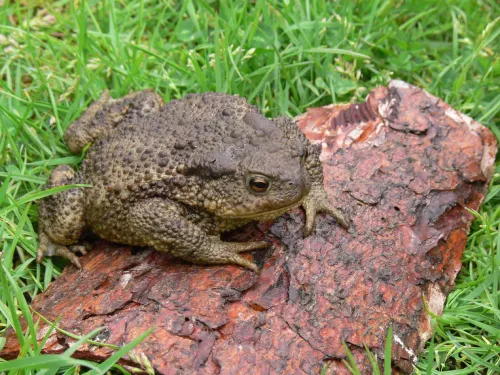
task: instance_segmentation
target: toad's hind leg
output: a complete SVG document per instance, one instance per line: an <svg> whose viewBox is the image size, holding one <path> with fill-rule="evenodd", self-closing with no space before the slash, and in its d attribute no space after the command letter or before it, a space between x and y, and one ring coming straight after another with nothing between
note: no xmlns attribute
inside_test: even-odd
<svg viewBox="0 0 500 375"><path fill-rule="evenodd" d="M77 251L85 253L85 249L81 246L69 246L75 244L79 239L85 227L84 214L84 198L82 189L77 188L73 188L45 198L42 201L39 205L39 246L37 252L37 261L41 262L44 256L60 255L68 259L79 268L81 267L77 257L73 252ZM66 165L61 165L53 170L45 187L46 189L78 183L74 170L70 167Z"/></svg>
<svg viewBox="0 0 500 375"><path fill-rule="evenodd" d="M83 114L80 118L69 125L64 135L64 140L71 152L76 153L80 153L86 145L93 142L124 121L132 122L151 113L159 110L163 104L162 98L157 94L150 90L146 90L132 93L122 98L116 100L111 98L108 89L101 96L99 100L91 105Z"/></svg>
<svg viewBox="0 0 500 375"><path fill-rule="evenodd" d="M258 267L252 262L243 257L238 253L269 247L265 241L246 242L242 243L236 242L223 242L216 236L210 236L195 224L186 219L176 204L159 198L152 198L147 200L137 202L131 209L128 218L129 231L133 237L142 239L142 244L150 246L160 251L165 251L190 262L202 264L236 264L247 268L258 273Z"/></svg>

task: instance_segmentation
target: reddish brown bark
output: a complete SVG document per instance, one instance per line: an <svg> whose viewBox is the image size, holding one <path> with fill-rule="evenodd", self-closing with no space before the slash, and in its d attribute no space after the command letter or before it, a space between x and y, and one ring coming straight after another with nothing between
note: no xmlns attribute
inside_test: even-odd
<svg viewBox="0 0 500 375"><path fill-rule="evenodd" d="M319 374L326 363L331 363L327 373L343 374L348 373L341 361L345 356L342 341L353 351L363 373L370 374L371 370L364 355L364 344L381 359L388 326L393 325L393 363L395 372L410 372L416 357L431 334L430 321L423 302L436 314L441 314L446 297L460 268L468 229L473 218L465 208L477 209L482 201L492 174L497 145L491 132L424 91L400 81L393 81L386 87L374 89L364 104L313 108L298 119L300 126L311 140L322 143L325 185L331 198L353 222L349 234L330 218L320 214L315 233L306 239L302 237L304 215L298 209L271 222L252 225L231 235L232 239L246 240L267 238L275 248L250 254L263 269L260 276L235 266L198 266L187 264L150 250L132 250L124 246L101 243L88 255L81 258L83 272L71 267L31 304L34 309L52 321L61 316L60 326L80 336L97 327L106 327L98 336L101 342L124 345L154 325L156 330L135 351L146 355L156 371L163 374ZM84 344L75 355L81 358L104 360L113 352L108 348ZM46 353L63 352L73 340L61 334L52 334L45 348ZM19 349L15 334L9 333L1 357L14 358ZM134 365L134 360L126 356L124 364Z"/></svg>

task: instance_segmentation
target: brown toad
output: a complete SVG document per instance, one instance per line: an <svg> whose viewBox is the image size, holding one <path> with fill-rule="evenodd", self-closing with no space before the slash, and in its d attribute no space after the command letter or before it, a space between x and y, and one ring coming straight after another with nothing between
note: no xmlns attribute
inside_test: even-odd
<svg viewBox="0 0 500 375"><path fill-rule="evenodd" d="M45 198L40 205L38 262L46 255L60 255L80 266L74 251L84 249L75 245L87 227L104 239L135 246L149 246L195 263L218 264L233 263L257 271L257 266L238 254L242 252L267 247L264 241L240 243L220 241L219 234L253 221L272 218L302 204L307 214L305 234L311 234L317 211L329 212L342 226L347 227L347 220L329 203L324 187L318 147L310 144L292 119L283 116L269 121L243 98L219 93L192 94L164 105L162 99L152 91L141 91L118 100L112 100L107 92L67 129L64 138L72 153L80 153L88 143L92 143L78 173L68 166L60 166L51 173L47 187L79 183L90 184L91 188L76 188Z"/></svg>

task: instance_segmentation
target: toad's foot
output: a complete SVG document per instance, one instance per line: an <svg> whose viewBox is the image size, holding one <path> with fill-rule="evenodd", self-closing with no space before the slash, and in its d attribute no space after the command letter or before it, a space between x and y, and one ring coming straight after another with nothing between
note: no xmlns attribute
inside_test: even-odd
<svg viewBox="0 0 500 375"><path fill-rule="evenodd" d="M306 222L304 230L304 234L307 236L311 235L315 225L315 219L318 212L323 212L331 215L343 228L348 229L349 227L349 223L347 219L339 210L332 206L326 192L323 187L313 186L307 197L303 200L302 205L304 207L306 215Z"/></svg>
<svg viewBox="0 0 500 375"><path fill-rule="evenodd" d="M61 256L71 261L77 268L81 269L82 267L76 254L77 253L86 254L90 247L90 245L86 243L79 245L75 245L67 246L58 244L53 242L44 232L39 234L39 246L37 252L37 257L36 259L38 263L42 263L44 256Z"/></svg>
<svg viewBox="0 0 500 375"><path fill-rule="evenodd" d="M238 242L223 242L217 237L211 236L208 248L200 249L200 253L196 252L186 257L189 261L197 263L230 264L236 264L247 268L258 274L259 270L258 267L252 262L239 255L239 253L270 247L268 243L264 241Z"/></svg>

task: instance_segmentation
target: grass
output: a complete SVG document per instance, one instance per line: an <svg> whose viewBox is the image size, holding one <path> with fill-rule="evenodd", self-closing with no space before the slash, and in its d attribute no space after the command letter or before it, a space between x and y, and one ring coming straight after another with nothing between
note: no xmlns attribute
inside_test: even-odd
<svg viewBox="0 0 500 375"><path fill-rule="evenodd" d="M60 164L77 165L82 157L70 155L61 138L65 129L107 87L115 98L143 88L153 88L168 101L190 92L217 91L241 94L271 117L280 114L298 115L308 107L340 102L362 100L371 89L396 77L424 88L487 126L500 138L499 120L500 102L500 6L496 0L415 1L385 0L347 1L307 0L232 1L190 0L181 2L142 0L19 1L0 0L0 251L0 333L10 327L16 329L22 344L22 352L16 361L0 362L0 371L78 374L81 365L94 373L106 372L114 364L99 365L75 360L66 354L44 357L36 341L37 323L29 318L29 330L20 332L19 316L29 316L29 302L60 274L61 266L48 259L41 265L35 264L37 209L34 201L43 196L41 189L51 169ZM487 199L473 226L455 289L449 296L443 316L434 320L436 334L415 368L415 374L500 374L500 337L499 278L500 171L499 164ZM36 364L22 370L18 362Z"/></svg>

